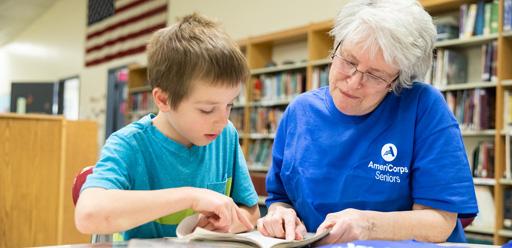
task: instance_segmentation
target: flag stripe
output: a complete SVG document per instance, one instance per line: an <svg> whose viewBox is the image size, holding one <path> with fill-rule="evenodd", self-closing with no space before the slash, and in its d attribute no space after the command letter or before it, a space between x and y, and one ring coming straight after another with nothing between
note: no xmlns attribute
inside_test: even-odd
<svg viewBox="0 0 512 248"><path fill-rule="evenodd" d="M86 61L96 60L96 59L104 57L110 54L116 53L131 47L136 47L141 45L148 44L147 43L151 36L151 33L149 34L120 43L116 44L100 50L94 52L88 53L84 56Z"/></svg>
<svg viewBox="0 0 512 248"><path fill-rule="evenodd" d="M162 13L167 11L167 7L168 6L164 5L155 8L143 13L127 19L107 27L107 28L98 31L87 35L88 40L94 37L99 36L107 32L109 32L118 28L138 21L156 14Z"/></svg>
<svg viewBox="0 0 512 248"><path fill-rule="evenodd" d="M117 0L113 1L115 2L115 7L118 8L122 7L131 3L135 1L136 0Z"/></svg>
<svg viewBox="0 0 512 248"><path fill-rule="evenodd" d="M118 6L116 2L115 14L118 14L125 11L135 7L141 4L143 4L149 2L148 0L139 0L132 2L122 6Z"/></svg>
<svg viewBox="0 0 512 248"><path fill-rule="evenodd" d="M92 61L86 62L86 66L90 66L102 63L109 61L113 59L119 58L138 53L144 52L146 47L146 45L144 45L137 47L128 49L126 50L120 51L114 54L109 55L102 58L97 59Z"/></svg>
<svg viewBox="0 0 512 248"><path fill-rule="evenodd" d="M101 44L96 45L87 49L85 53L89 53L103 48L109 46L113 45L117 43L121 42L144 35L149 34L147 33L152 33L157 30L165 27L166 25L165 21L163 22L135 32L113 39L107 41Z"/></svg>
<svg viewBox="0 0 512 248"><path fill-rule="evenodd" d="M102 44L108 41L121 36L125 36L136 31L144 29L147 27L162 23L162 22L166 22L167 18L167 13L162 13L151 17L129 25L122 28L119 28L103 35L89 40L87 40L86 49Z"/></svg>

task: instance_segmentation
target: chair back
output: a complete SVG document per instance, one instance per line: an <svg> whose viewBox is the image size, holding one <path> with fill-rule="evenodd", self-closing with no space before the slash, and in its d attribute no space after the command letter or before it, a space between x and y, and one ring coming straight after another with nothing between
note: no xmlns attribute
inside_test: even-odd
<svg viewBox="0 0 512 248"><path fill-rule="evenodd" d="M75 207L78 200L80 192L81 189L86 180L88 175L90 175L93 171L94 166L88 166L84 168L83 168L80 173L76 176L73 183L72 192L72 197Z"/></svg>
<svg viewBox="0 0 512 248"><path fill-rule="evenodd" d="M474 218L475 217L470 217L468 218L459 218L463 227L464 228L465 228L471 224L473 222Z"/></svg>
<svg viewBox="0 0 512 248"><path fill-rule="evenodd" d="M80 193L81 189L87 178L93 171L94 166L87 166L81 170L75 178L73 183L72 192L72 197L74 205L76 206ZM114 238L115 235L105 234L93 234L91 237L91 243L95 244L100 243L106 243L115 241ZM122 236L118 233L116 233L118 237L117 240L122 241Z"/></svg>

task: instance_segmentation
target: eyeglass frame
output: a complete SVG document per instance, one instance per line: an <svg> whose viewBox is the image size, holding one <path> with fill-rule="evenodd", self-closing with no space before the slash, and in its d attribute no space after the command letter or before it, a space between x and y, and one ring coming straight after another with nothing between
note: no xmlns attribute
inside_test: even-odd
<svg viewBox="0 0 512 248"><path fill-rule="evenodd" d="M367 86L366 81L368 80L362 80L365 78L365 74L375 78L382 81L383 82L387 85L391 85L392 84L397 80L400 75L399 71L396 76L390 81L388 81L380 77L368 72L364 72L357 69L357 66L353 63L344 58L343 56L336 53L342 42L341 40L336 46L332 54L331 55L331 60L334 60L335 56L343 60L343 62L351 66L352 66L352 72L348 74L350 74L350 76L354 76L357 72L361 73L362 79L361 77L361 82L365 85ZM380 86L383 84L379 84L375 86Z"/></svg>

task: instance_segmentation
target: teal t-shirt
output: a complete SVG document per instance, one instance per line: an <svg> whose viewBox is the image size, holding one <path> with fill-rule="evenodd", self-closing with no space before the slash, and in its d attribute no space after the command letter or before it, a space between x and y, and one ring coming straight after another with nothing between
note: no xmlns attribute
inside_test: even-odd
<svg viewBox="0 0 512 248"><path fill-rule="evenodd" d="M96 187L108 189L137 190L155 190L188 186L192 187L205 188L230 196L236 203L248 206L254 206L258 199L250 178L242 151L239 145L239 136L234 126L229 122L221 134L211 143L205 146L193 146L189 148L168 138L163 134L152 124L152 120L155 116L150 114L112 134L107 140L101 152L101 156L92 173L81 189ZM123 235L125 240L133 238L154 238L176 236L176 226L185 217L194 213L190 208L180 212L174 213L126 231Z"/></svg>

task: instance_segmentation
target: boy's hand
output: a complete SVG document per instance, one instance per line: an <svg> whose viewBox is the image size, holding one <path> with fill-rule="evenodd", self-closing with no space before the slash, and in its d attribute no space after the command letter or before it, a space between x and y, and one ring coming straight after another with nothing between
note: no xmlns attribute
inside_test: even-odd
<svg viewBox="0 0 512 248"><path fill-rule="evenodd" d="M286 238L286 240L302 240L306 232L306 229L304 225L297 216L296 212L291 208L277 206L264 217L259 219L257 222L257 228L263 235L273 237L282 238Z"/></svg>
<svg viewBox="0 0 512 248"><path fill-rule="evenodd" d="M248 217L244 215L240 208L235 204L231 198L213 191L205 189L196 188L194 191L194 195L192 205L193 210L201 214L199 222L197 226L210 230L225 232L235 232L232 229L238 222L248 229L252 229L253 227Z"/></svg>

